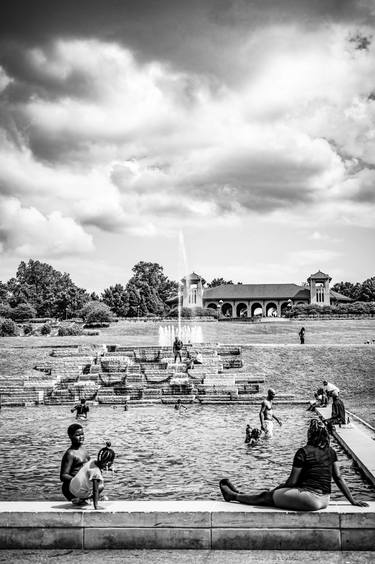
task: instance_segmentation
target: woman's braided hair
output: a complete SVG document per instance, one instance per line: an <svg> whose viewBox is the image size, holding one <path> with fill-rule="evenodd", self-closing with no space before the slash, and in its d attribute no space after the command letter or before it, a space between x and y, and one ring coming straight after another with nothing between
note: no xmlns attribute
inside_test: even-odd
<svg viewBox="0 0 375 564"><path fill-rule="evenodd" d="M312 419L308 430L307 439L307 444L318 447L323 449L328 447L330 444L330 437L326 427L319 419Z"/></svg>

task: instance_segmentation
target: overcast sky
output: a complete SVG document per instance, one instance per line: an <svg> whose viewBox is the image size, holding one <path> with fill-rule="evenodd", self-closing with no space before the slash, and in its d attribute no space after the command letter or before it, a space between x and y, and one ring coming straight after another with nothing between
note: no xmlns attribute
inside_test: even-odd
<svg viewBox="0 0 375 564"><path fill-rule="evenodd" d="M375 179L375 5L373 0L133 0L2 0L0 30L0 281L13 277L20 260L39 259L70 273L76 284L95 291L129 279L132 266L141 259L160 263L172 279L194 270L209 280L218 275L248 283L301 282L318 269L330 273L334 282L342 280L360 281L374 275ZM185 240L187 263L182 258L181 238Z"/></svg>

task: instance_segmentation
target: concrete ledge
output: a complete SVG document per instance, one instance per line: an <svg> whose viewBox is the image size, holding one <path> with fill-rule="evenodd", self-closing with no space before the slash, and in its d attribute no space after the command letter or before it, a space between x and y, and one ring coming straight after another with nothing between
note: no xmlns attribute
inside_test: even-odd
<svg viewBox="0 0 375 564"><path fill-rule="evenodd" d="M364 432L365 426L351 422L349 425L344 425L340 428L338 425L334 426L333 435L346 452L352 457L371 483L375 486L375 453L374 442L367 432ZM323 408L321 407L315 409L320 418L325 419L331 417L332 407L330 406Z"/></svg>
<svg viewBox="0 0 375 564"><path fill-rule="evenodd" d="M375 550L375 502L371 502L368 508L355 507L345 502L332 503L326 510L308 513L269 508L254 507L218 501L125 501L103 502L100 510L96 511L91 507L79 508L63 501L51 502L0 502L0 549L33 549L37 548L62 549L140 549L189 549L306 550Z"/></svg>

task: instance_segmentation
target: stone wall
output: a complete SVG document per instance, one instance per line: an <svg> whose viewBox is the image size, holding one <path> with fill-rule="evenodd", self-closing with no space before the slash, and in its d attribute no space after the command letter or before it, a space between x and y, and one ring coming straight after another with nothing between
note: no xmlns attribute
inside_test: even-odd
<svg viewBox="0 0 375 564"><path fill-rule="evenodd" d="M343 502L333 503L325 510L313 512L299 512L270 508L255 507L216 501L119 501L115 502L102 502L101 510L79 509L66 502L0 502L0 548L5 549L183 549L229 550L375 550L375 503L371 502L368 508L355 507Z"/></svg>

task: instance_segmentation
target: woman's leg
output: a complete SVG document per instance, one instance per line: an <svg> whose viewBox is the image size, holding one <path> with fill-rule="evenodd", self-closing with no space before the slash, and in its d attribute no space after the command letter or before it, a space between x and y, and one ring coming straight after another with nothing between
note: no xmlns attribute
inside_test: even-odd
<svg viewBox="0 0 375 564"><path fill-rule="evenodd" d="M329 495L324 495L314 494L313 492L305 491L295 488L283 488L273 491L273 497L274 505L279 508L303 511L315 511L327 507L329 502Z"/></svg>
<svg viewBox="0 0 375 564"><path fill-rule="evenodd" d="M230 481L225 479L220 481L219 485L223 496L226 502L237 501L243 504L254 505L273 506L274 504L272 495L273 491L264 491L259 493L249 494L243 494L236 491L230 487Z"/></svg>

